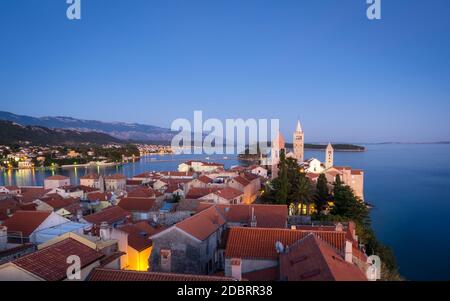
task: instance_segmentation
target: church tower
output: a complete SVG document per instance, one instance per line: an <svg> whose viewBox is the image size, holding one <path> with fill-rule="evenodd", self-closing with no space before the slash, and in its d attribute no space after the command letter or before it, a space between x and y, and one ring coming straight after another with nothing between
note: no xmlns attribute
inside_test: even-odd
<svg viewBox="0 0 450 301"><path fill-rule="evenodd" d="M325 169L329 169L329 168L333 167L334 161L334 150L330 142L327 146L326 150L325 161Z"/></svg>
<svg viewBox="0 0 450 301"><path fill-rule="evenodd" d="M272 141L271 160L272 180L278 176L278 164L280 160L280 151L285 148L285 142L284 138L280 132L278 132L273 142Z"/></svg>
<svg viewBox="0 0 450 301"><path fill-rule="evenodd" d="M300 121L298 121L296 129L293 135L293 141L294 155L298 162L300 164L304 162L304 133L301 127Z"/></svg>

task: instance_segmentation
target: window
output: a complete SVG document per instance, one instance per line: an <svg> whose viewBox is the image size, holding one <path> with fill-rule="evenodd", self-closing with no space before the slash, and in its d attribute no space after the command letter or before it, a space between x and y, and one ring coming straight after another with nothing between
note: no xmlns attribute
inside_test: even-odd
<svg viewBox="0 0 450 301"><path fill-rule="evenodd" d="M161 267L162 271L167 272L169 272L171 269L171 250L166 249L162 249L160 252L161 262Z"/></svg>

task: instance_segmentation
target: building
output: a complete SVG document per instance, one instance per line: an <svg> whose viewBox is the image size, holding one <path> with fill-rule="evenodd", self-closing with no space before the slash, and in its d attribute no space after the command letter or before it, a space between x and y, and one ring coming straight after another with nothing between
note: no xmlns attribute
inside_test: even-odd
<svg viewBox="0 0 450 301"><path fill-rule="evenodd" d="M274 273L274 271L279 269L280 253L294 245L299 241L311 233L315 234L328 244L332 246L338 254L344 254L346 249L347 232L344 231L315 230L279 229L269 228L230 227L225 253L225 276L232 276L233 265L237 265L234 269L239 268L241 273L242 277L251 280L265 280L258 277L258 274L267 276L267 274L278 277L273 279L264 279L267 280L279 280L279 273Z"/></svg>
<svg viewBox="0 0 450 301"><path fill-rule="evenodd" d="M261 177L266 178L268 177L268 170L262 166L254 165L255 166L251 166L248 170L253 174Z"/></svg>
<svg viewBox="0 0 450 301"><path fill-rule="evenodd" d="M93 214L88 215L81 218L81 221L93 225L96 230L99 229L102 223L105 223L110 226L114 228L120 225L127 224L131 219L131 214L127 211L118 206L111 206Z"/></svg>
<svg viewBox="0 0 450 301"><path fill-rule="evenodd" d="M138 198L126 197L128 198L123 198L119 201L118 206L123 209L130 213L131 213L133 221L148 220L152 217L151 212L155 210L156 203L154 198Z"/></svg>
<svg viewBox="0 0 450 301"><path fill-rule="evenodd" d="M285 141L283 135L279 132L278 132L273 142L272 141L271 158L271 165L272 179L277 178L278 176L278 165L280 161L280 154L282 150L285 150Z"/></svg>
<svg viewBox="0 0 450 301"><path fill-rule="evenodd" d="M296 129L293 135L293 151L294 157L300 165L304 160L304 133L301 126L300 121L298 121Z"/></svg>
<svg viewBox="0 0 450 301"><path fill-rule="evenodd" d="M131 224L125 225L119 228L118 229L127 233L128 235L128 248L127 246L128 265L124 268L128 270L141 271L149 271L149 258L152 251L153 242L149 237L160 232L166 228L159 226L152 226L144 221L142 221L135 224Z"/></svg>
<svg viewBox="0 0 450 301"><path fill-rule="evenodd" d="M200 173L207 172L213 172L224 168L224 164L210 162L196 161L191 160L186 162L179 164L178 169L179 172L202 172Z"/></svg>
<svg viewBox="0 0 450 301"><path fill-rule="evenodd" d="M80 276L80 280L84 280L95 267L101 266L100 260L106 256L104 254L72 238L68 238L13 261L0 266L0 281L58 281L67 280L67 270L69 265L67 262L69 256L79 256L81 265Z"/></svg>
<svg viewBox="0 0 450 301"><path fill-rule="evenodd" d="M45 179L44 182L44 189L54 189L59 187L68 186L70 185L70 178L60 175L54 175L56 176L51 176Z"/></svg>
<svg viewBox="0 0 450 301"><path fill-rule="evenodd" d="M284 205L254 204L246 205L248 204L234 205L223 205L207 203L199 203L196 208L197 212L201 212L203 210L212 206L215 206L220 214L226 219L227 227L247 227L270 228L279 228L283 229L287 227L288 213L288 208Z"/></svg>
<svg viewBox="0 0 450 301"><path fill-rule="evenodd" d="M150 265L151 271L160 272L203 274L210 274L215 272L223 264L223 260L220 256L219 248L226 221L215 207L210 207L193 216L182 221L150 237L153 242L153 248L150 259Z"/></svg>
<svg viewBox="0 0 450 301"><path fill-rule="evenodd" d="M95 188L101 191L102 192L103 192L105 188L105 185L103 177L97 174L96 174L91 173L84 176L80 177L80 185Z"/></svg>
<svg viewBox="0 0 450 301"><path fill-rule="evenodd" d="M124 175L120 174L113 174L115 175L110 175L105 177L104 182L105 180L105 184L106 190L110 191L125 190L126 184L126 178Z"/></svg>
<svg viewBox="0 0 450 301"><path fill-rule="evenodd" d="M241 191L231 187L225 187L225 188L215 191L211 193L200 198L200 199L209 200L215 203L216 204L239 204L243 203L244 197L244 193Z"/></svg>
<svg viewBox="0 0 450 301"><path fill-rule="evenodd" d="M3 224L7 229L8 233L8 241L12 243L25 243L27 242L36 243L37 241L36 233L43 229L47 229L52 227L70 222L69 220L51 211L27 211L19 210L14 213L12 217L4 221Z"/></svg>
<svg viewBox="0 0 450 301"><path fill-rule="evenodd" d="M325 173L328 183L334 184L338 174L340 178L342 183L351 187L357 197L364 201L364 171L359 169L353 169L347 166L333 166L325 171Z"/></svg>
<svg viewBox="0 0 450 301"><path fill-rule="evenodd" d="M243 192L243 201L245 204L249 204L253 203L258 196L259 195L259 191L261 187L261 182L259 177L251 173L241 173L240 175L231 179L226 182L228 186Z"/></svg>
<svg viewBox="0 0 450 301"><path fill-rule="evenodd" d="M334 161L334 150L331 144L332 143L328 143L328 144L325 151L325 169L329 169L329 168L333 167Z"/></svg>

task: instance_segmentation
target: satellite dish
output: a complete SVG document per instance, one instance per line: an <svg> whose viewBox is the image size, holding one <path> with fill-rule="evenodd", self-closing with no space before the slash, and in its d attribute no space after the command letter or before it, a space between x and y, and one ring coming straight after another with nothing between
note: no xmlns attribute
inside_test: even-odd
<svg viewBox="0 0 450 301"><path fill-rule="evenodd" d="M275 246L277 253L283 253L284 251L284 245L279 241L278 240L275 244Z"/></svg>

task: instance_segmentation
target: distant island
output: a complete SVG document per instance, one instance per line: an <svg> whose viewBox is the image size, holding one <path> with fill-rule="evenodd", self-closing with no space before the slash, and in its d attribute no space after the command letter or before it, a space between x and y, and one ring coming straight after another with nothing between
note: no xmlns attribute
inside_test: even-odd
<svg viewBox="0 0 450 301"><path fill-rule="evenodd" d="M363 146L351 144L340 143L338 144L332 144L334 151L351 152L361 152L366 151L366 148ZM243 152L238 155L238 159L242 161L257 161L261 158L261 153L259 147L257 147L257 154L249 154L249 147L247 147L244 152ZM326 144L319 144L305 143L304 146L305 150L325 150L327 146ZM294 144L290 143L286 143L285 145L287 149L292 149ZM272 143L268 143L269 147Z"/></svg>

